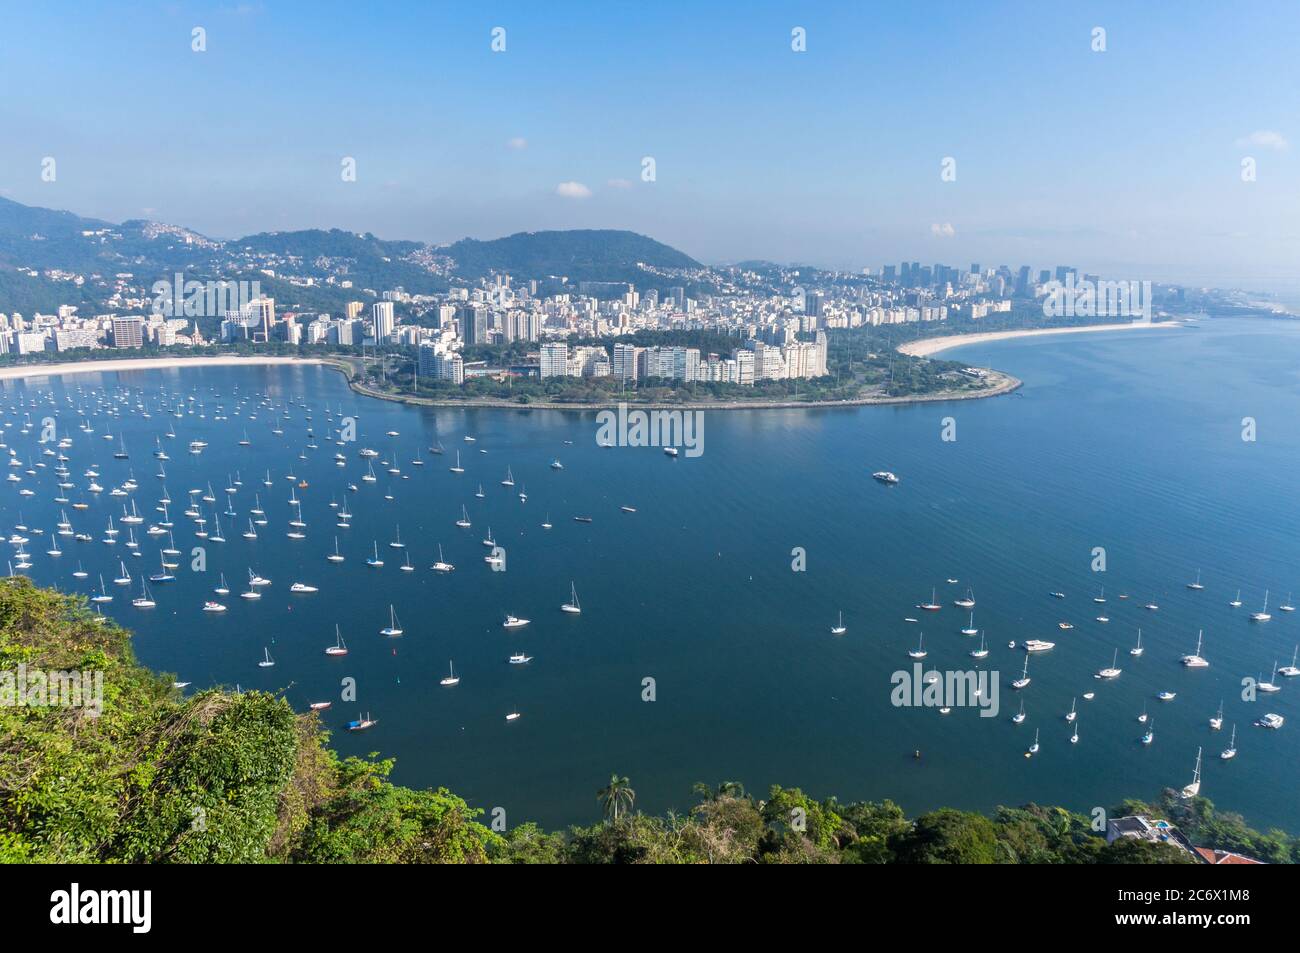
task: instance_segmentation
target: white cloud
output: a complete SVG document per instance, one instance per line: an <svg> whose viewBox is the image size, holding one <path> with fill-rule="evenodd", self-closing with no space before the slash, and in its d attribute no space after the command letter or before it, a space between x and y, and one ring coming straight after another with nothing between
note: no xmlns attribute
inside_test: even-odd
<svg viewBox="0 0 1300 953"><path fill-rule="evenodd" d="M1289 148L1289 142L1281 133L1271 130L1259 130L1237 140L1235 145L1239 148L1255 147L1266 148L1282 151Z"/></svg>
<svg viewBox="0 0 1300 953"><path fill-rule="evenodd" d="M592 193L590 189L581 183L574 181L560 183L555 190L556 194L561 197L576 199L585 199L591 197Z"/></svg>
<svg viewBox="0 0 1300 953"><path fill-rule="evenodd" d="M955 237L955 228L949 223L945 223L939 224L931 224L930 229L933 236L942 238Z"/></svg>
<svg viewBox="0 0 1300 953"><path fill-rule="evenodd" d="M515 137L508 140L507 147L513 150L522 150L526 148L527 144L527 140L522 137Z"/></svg>

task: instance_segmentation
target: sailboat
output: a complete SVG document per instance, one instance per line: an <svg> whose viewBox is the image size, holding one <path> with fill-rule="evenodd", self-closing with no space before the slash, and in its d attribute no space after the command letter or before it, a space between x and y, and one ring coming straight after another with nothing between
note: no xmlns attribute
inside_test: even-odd
<svg viewBox="0 0 1300 953"><path fill-rule="evenodd" d="M1201 583L1201 572L1198 568L1195 582L1187 584L1186 588L1190 590L1201 590L1205 588Z"/></svg>
<svg viewBox="0 0 1300 953"><path fill-rule="evenodd" d="M1103 604L1107 601L1104 595L1104 587L1101 587L1099 595L1093 598L1093 603Z"/></svg>
<svg viewBox="0 0 1300 953"><path fill-rule="evenodd" d="M90 601L94 603L104 603L113 601L113 597L107 594L102 574L99 576L100 584L100 594L91 596Z"/></svg>
<svg viewBox="0 0 1300 953"><path fill-rule="evenodd" d="M485 493L480 483L476 491L475 496L476 498L481 499L485 498Z"/></svg>
<svg viewBox="0 0 1300 953"><path fill-rule="evenodd" d="M1281 686L1276 683L1275 679L1277 672L1277 664L1275 659L1273 671L1268 682L1259 681L1256 687L1258 691L1268 693L1275 693L1281 691Z"/></svg>
<svg viewBox="0 0 1300 953"><path fill-rule="evenodd" d="M1144 650L1141 644L1141 629L1138 628L1137 643L1135 647L1130 650L1130 654L1135 657L1139 657L1143 655Z"/></svg>
<svg viewBox="0 0 1300 953"><path fill-rule="evenodd" d="M979 649L973 651L969 653L971 657L978 659L988 657L989 651L986 645L983 633L981 631L981 641Z"/></svg>
<svg viewBox="0 0 1300 953"><path fill-rule="evenodd" d="M1027 751L1027 755L1031 755L1036 754L1039 750L1039 733L1040 729L1036 729L1034 742L1029 747Z"/></svg>
<svg viewBox="0 0 1300 953"><path fill-rule="evenodd" d="M155 607L155 603L150 594L144 581L142 579L142 588L141 595L132 601L133 606L140 608L151 608Z"/></svg>
<svg viewBox="0 0 1300 953"><path fill-rule="evenodd" d="M541 527L548 530L552 528L552 524L549 520L549 513L547 513Z"/></svg>
<svg viewBox="0 0 1300 953"><path fill-rule="evenodd" d="M1238 589L1236 595L1233 600L1230 601L1229 606L1236 608L1242 606L1242 601L1240 597L1240 589Z"/></svg>
<svg viewBox="0 0 1300 953"><path fill-rule="evenodd" d="M1077 744L1079 738L1077 720L1074 724L1074 729L1072 734L1069 740L1071 744Z"/></svg>
<svg viewBox="0 0 1300 953"><path fill-rule="evenodd" d="M1112 666L1104 668L1097 673L1095 677L1102 679L1109 679L1117 677L1121 674L1121 669L1117 667L1117 648L1113 654Z"/></svg>
<svg viewBox="0 0 1300 953"><path fill-rule="evenodd" d="M973 610L970 615L968 626L960 630L961 634L968 636L973 636L977 634L979 630L974 627L973 622Z"/></svg>
<svg viewBox="0 0 1300 953"><path fill-rule="evenodd" d="M571 580L571 596L570 601L564 604L560 607L563 612L574 614L579 614L581 609L576 592L576 587Z"/></svg>
<svg viewBox="0 0 1300 953"><path fill-rule="evenodd" d="M265 668L273 667L275 663L269 654L269 648L264 648L264 660L258 662L258 666Z"/></svg>
<svg viewBox="0 0 1300 953"><path fill-rule="evenodd" d="M372 718L368 712L363 716L359 715L358 719L351 721L347 724L348 731L359 731L366 730L377 724L377 720Z"/></svg>
<svg viewBox="0 0 1300 953"><path fill-rule="evenodd" d="M459 449L456 453L456 462L455 466L449 468L450 472L460 474L464 472L464 469L461 465Z"/></svg>
<svg viewBox="0 0 1300 953"><path fill-rule="evenodd" d="M1198 631L1198 641L1196 649L1194 653L1190 655L1186 655L1181 658L1181 663L1188 667L1208 667L1209 663L1200 655L1202 644L1203 631Z"/></svg>
<svg viewBox="0 0 1300 953"><path fill-rule="evenodd" d="M1287 677L1293 677L1300 676L1300 667L1297 667L1297 660L1300 655L1300 644L1296 648L1293 652L1293 658L1292 663L1279 669L1279 673Z"/></svg>
<svg viewBox="0 0 1300 953"><path fill-rule="evenodd" d="M1221 701L1216 715L1211 717L1209 724L1212 730L1220 730L1223 722L1223 703Z"/></svg>
<svg viewBox="0 0 1300 953"><path fill-rule="evenodd" d="M1295 606L1291 602L1291 593L1289 593L1286 601L1278 606L1279 611L1287 612L1291 612L1295 611Z"/></svg>
<svg viewBox="0 0 1300 953"><path fill-rule="evenodd" d="M1149 718L1146 708L1146 703L1144 702L1142 713L1139 715L1137 720L1142 724L1146 724Z"/></svg>
<svg viewBox="0 0 1300 953"><path fill-rule="evenodd" d="M919 604L917 608L927 611L938 611L943 607L936 602L936 590L932 587L932 595L930 601L927 603Z"/></svg>
<svg viewBox="0 0 1300 953"><path fill-rule="evenodd" d="M1269 592L1266 590L1263 607L1261 611L1251 614L1250 619L1254 622L1268 622L1272 617L1268 610L1268 602Z"/></svg>
<svg viewBox="0 0 1300 953"><path fill-rule="evenodd" d="M1153 727L1154 719L1149 719L1147 723L1147 728L1140 739L1141 744L1149 746L1153 743L1154 737Z"/></svg>
<svg viewBox="0 0 1300 953"><path fill-rule="evenodd" d="M925 658L928 653L923 649L923 632L919 635L918 646L915 650L909 650L908 652L909 656L915 659L920 659Z"/></svg>
<svg viewBox="0 0 1300 953"><path fill-rule="evenodd" d="M962 608L973 608L975 605L975 601L973 597L973 591L968 587L966 597L954 600L954 606Z"/></svg>
<svg viewBox="0 0 1300 953"><path fill-rule="evenodd" d="M378 557L377 542L375 540L373 556L366 559L367 565L368 565L374 568L381 568L385 563Z"/></svg>
<svg viewBox="0 0 1300 953"><path fill-rule="evenodd" d="M830 629L832 635L843 635L847 630L843 623L842 616L842 611L840 611L838 617L838 623Z"/></svg>
<svg viewBox="0 0 1300 953"><path fill-rule="evenodd" d="M1022 672L1022 676L1011 683L1012 687L1017 690L1025 688L1029 684L1031 680L1027 673L1028 662L1030 655L1026 653L1024 665Z"/></svg>
<svg viewBox="0 0 1300 953"><path fill-rule="evenodd" d="M468 517L467 511L463 504L462 509L462 518L456 521L455 525L462 528L468 528L472 525Z"/></svg>
<svg viewBox="0 0 1300 953"><path fill-rule="evenodd" d="M411 562L409 550L405 554L405 561L401 567L398 567L404 572L412 572L416 569Z"/></svg>
<svg viewBox="0 0 1300 953"><path fill-rule="evenodd" d="M1069 722L1074 722L1077 717L1077 713L1076 708L1077 698L1072 700L1072 706L1070 711L1066 714L1065 719Z"/></svg>
<svg viewBox="0 0 1300 953"><path fill-rule="evenodd" d="M507 467L507 473L505 478L501 482L501 486L512 487L516 484L515 483L513 476L509 467Z"/></svg>
<svg viewBox="0 0 1300 953"><path fill-rule="evenodd" d="M1202 749L1198 746L1198 753L1194 770L1194 776L1192 782L1183 788L1180 793L1183 798L1188 799L1198 795L1201 787L1201 765Z"/></svg>
<svg viewBox="0 0 1300 953"><path fill-rule="evenodd" d="M1026 718L1026 715L1024 709L1024 701L1022 695L1019 711L1012 718L1013 723L1020 724L1024 722Z"/></svg>
<svg viewBox="0 0 1300 953"><path fill-rule="evenodd" d="M439 554L438 559L430 568L437 572L447 573L454 570L454 566L444 560L441 544L438 547Z"/></svg>
<svg viewBox="0 0 1300 953"><path fill-rule="evenodd" d="M400 540L400 526L395 526L395 539L389 543L390 548L399 549L405 548L405 544Z"/></svg>
<svg viewBox="0 0 1300 953"><path fill-rule="evenodd" d="M1221 752L1220 757L1223 760L1230 760L1236 756L1237 752L1235 745L1235 724L1233 724L1229 746Z"/></svg>
<svg viewBox="0 0 1300 953"><path fill-rule="evenodd" d="M449 663L449 674L440 680L440 685L450 687L459 684L460 677L455 675L454 670L454 666L450 660Z"/></svg>
<svg viewBox="0 0 1300 953"><path fill-rule="evenodd" d="M341 637L341 631L336 623L336 642L334 646L327 647L324 651L327 656L342 656L348 654L348 649Z"/></svg>
<svg viewBox="0 0 1300 953"><path fill-rule="evenodd" d="M387 637L396 637L403 635L403 630L398 624L396 619L394 607L390 603L390 626L380 630L380 634Z"/></svg>

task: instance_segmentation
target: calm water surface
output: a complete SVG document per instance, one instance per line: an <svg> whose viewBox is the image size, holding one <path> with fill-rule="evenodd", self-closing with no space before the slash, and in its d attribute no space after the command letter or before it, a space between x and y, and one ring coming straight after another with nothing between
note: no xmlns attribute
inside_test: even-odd
<svg viewBox="0 0 1300 953"><path fill-rule="evenodd" d="M595 793L612 772L629 775L647 812L688 806L693 781L797 785L819 796L893 798L913 813L940 805L989 810L999 804L1060 803L1082 811L1190 782L1198 745L1206 748L1202 793L1255 824L1300 831L1297 679L1264 701L1242 701L1241 679L1288 663L1300 638L1300 615L1276 611L1290 589L1300 596L1300 517L1293 476L1300 471L1300 326L1277 321L1206 321L1198 328L1041 338L972 346L946 355L1016 373L1024 389L999 399L842 411L715 412L705 416L705 454L669 460L658 450L595 446L595 417L549 412L412 409L352 395L338 373L318 367L204 369L57 377L4 384L5 438L21 459L51 465L0 489L6 535L16 521L44 529L30 540L34 580L88 593L102 571L116 600L104 609L135 631L140 660L200 687L218 683L281 691L300 709L312 701L334 699L323 720L345 754L376 752L398 759L394 780L416 786L447 786L481 808L503 807L511 824L589 822L599 816ZM949 714L890 705L891 673L904 669L923 629L929 667L965 669L974 662L965 611L950 606L970 586L977 602L974 625L986 632L1002 710L997 718L960 707ZM21 434L22 414L56 417L61 434L72 437L70 502L86 498L89 510L62 507L89 544L61 538L64 556L46 556L60 509L50 458L40 456L39 426ZM158 608L134 609L140 576L158 571L158 540L143 531L166 483L180 550L178 581L153 587ZM242 485L232 497L236 520L221 516L226 543L205 541L181 513L187 491L212 485L224 513L228 477ZM136 529L143 556L99 542L109 516L133 498L147 522ZM1008 642L1042 637L1058 644L1030 661L1030 686L1013 692L1025 655ZM232 595L221 599L230 609L220 616L200 611L223 571ZM238 598L251 566L273 583L258 602ZM492 572L483 560L488 529L506 552L506 571ZM268 515L257 540L243 539L254 492ZM287 539L292 486L307 524L304 540ZM357 442L340 448L329 437L343 415L357 420ZM156 477L155 439L174 426L164 482ZM1178 658L1193 651L1202 629L1209 669L1187 671ZM365 483L359 447L378 449L376 483ZM1110 683L1091 676L1119 651L1123 675ZM1274 732L1251 726L1265 710L1285 715L1287 726ZM339 625L351 652L341 659L324 655ZM1139 744L1143 708L1154 716L1155 744ZM140 487L124 500L107 491L134 473ZM361 711L379 724L363 734L343 730ZM1239 757L1221 762L1230 726L1237 724ZM893 488L878 485L868 474L890 468L903 479ZM113 586L121 558L136 581L132 591ZM935 587L945 608L936 614L915 609ZM583 614L558 611L575 582ZM1269 588L1274 621L1251 624ZM340 530L330 504L345 502L355 518ZM83 473L92 463L106 492L92 496ZM203 546L207 572L190 572L190 548ZM391 603L405 634L383 638ZM523 630L503 630L505 612L534 620ZM457 570L432 573L438 543ZM452 660L462 681L455 689L437 683ZM1063 716L1078 697L1078 744ZM341 680L356 679L357 701L340 701ZM1242 441L1243 417L1256 419L1258 440ZM942 441L943 417L955 418L956 441ZM416 571L401 570L398 530ZM295 580L320 587L318 594L291 595ZM792 572L792 550L802 547L807 571ZM1106 550L1106 572L1093 572L1095 547ZM1222 699L1224 732L1207 727ZM505 660L522 649L535 659L522 667ZM644 679L654 678L655 701L643 701ZM195 438L210 445L198 456L185 452ZM848 634L828 632L841 610ZM1028 719L1009 721L1023 696ZM341 564L325 561L338 536ZM1142 658L1128 653L1142 627ZM474 526L454 526L463 505ZM1185 588L1200 569L1206 589ZM448 472L459 449L465 474ZM383 569L367 567L376 543ZM1035 728L1041 751L1026 759ZM97 432L84 434L80 406Z"/></svg>

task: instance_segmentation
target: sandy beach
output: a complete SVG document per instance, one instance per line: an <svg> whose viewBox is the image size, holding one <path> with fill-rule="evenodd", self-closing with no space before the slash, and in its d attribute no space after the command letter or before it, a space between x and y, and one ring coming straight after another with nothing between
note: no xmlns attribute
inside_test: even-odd
<svg viewBox="0 0 1300 953"><path fill-rule="evenodd" d="M970 344L991 342L1026 337L1110 331L1179 327L1181 323L1174 321L1111 324L1050 328L1042 328L942 336L910 342L899 346L898 352L912 356L927 357L954 348Z"/></svg>
<svg viewBox="0 0 1300 953"><path fill-rule="evenodd" d="M207 356L188 358L150 358L88 361L48 364L31 364L0 368L0 380L6 380L65 375L128 371L153 370L207 366L273 365L284 364L316 364L327 363L319 359L284 356L232 356Z"/></svg>

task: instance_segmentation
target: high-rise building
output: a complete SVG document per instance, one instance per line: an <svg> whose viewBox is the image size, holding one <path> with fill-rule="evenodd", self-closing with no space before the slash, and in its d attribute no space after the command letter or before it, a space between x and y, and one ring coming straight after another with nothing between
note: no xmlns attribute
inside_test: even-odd
<svg viewBox="0 0 1300 953"><path fill-rule="evenodd" d="M121 318L113 317L111 326L113 347L118 348L138 348L143 347L144 339L144 322L142 318L136 317L129 317Z"/></svg>
<svg viewBox="0 0 1300 953"><path fill-rule="evenodd" d="M541 345L540 364L540 377L544 379L549 377L568 376L568 344L561 342L549 342Z"/></svg>
<svg viewBox="0 0 1300 953"><path fill-rule="evenodd" d="M387 343L392 336L395 328L394 307L392 301L380 301L375 303L372 308L372 314L374 329L374 336L377 343Z"/></svg>
<svg viewBox="0 0 1300 953"><path fill-rule="evenodd" d="M457 312L457 318L460 323L460 334L462 339L467 346L488 344L488 317L486 308L478 305L469 304L459 308Z"/></svg>

